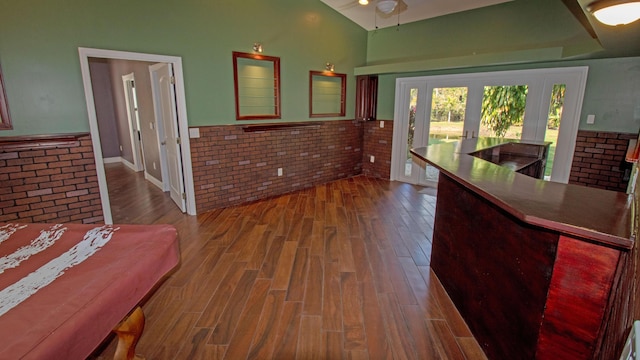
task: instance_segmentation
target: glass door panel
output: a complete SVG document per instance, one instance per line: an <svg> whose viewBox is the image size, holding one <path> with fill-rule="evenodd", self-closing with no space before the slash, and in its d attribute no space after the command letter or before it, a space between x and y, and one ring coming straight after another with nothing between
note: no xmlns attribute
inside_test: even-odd
<svg viewBox="0 0 640 360"><path fill-rule="evenodd" d="M429 110L430 115L428 139L428 145L457 141L463 138L463 131L464 131L468 89L467 87L434 87L431 93L431 106ZM433 166L426 164L423 178L419 178L419 184L428 185L435 185L438 180L439 171Z"/></svg>
<svg viewBox="0 0 640 360"><path fill-rule="evenodd" d="M570 174L588 69L584 67L540 69L466 74L440 75L396 80L396 107L394 111L394 142L392 153L392 179L423 185L437 178L437 173L410 155L409 149L447 141L454 141L458 138L499 137L532 141L547 141L552 143L548 156L545 179L567 183Z"/></svg>
<svg viewBox="0 0 640 360"><path fill-rule="evenodd" d="M482 101L482 108L480 125L478 133L479 137L500 137L514 139L521 139L525 113L526 102L528 91L528 85L504 85L500 86L485 86Z"/></svg>
<svg viewBox="0 0 640 360"><path fill-rule="evenodd" d="M560 125L562 118L562 114L564 106L565 96L566 84L554 84L552 91L546 128L545 129L544 142L551 142L549 150L544 178L548 181L551 177L558 139Z"/></svg>
<svg viewBox="0 0 640 360"><path fill-rule="evenodd" d="M468 88L466 87L444 87L440 88L434 88L432 92L432 99L430 112L429 145L445 142L450 142L459 140L463 136Z"/></svg>
<svg viewBox="0 0 640 360"><path fill-rule="evenodd" d="M411 88L409 92L409 103L407 111L408 115L407 143L405 154L406 154L404 165L404 176L411 177L413 170L413 162L412 155L409 150L414 147L414 143L416 128L416 115L418 95L418 88Z"/></svg>

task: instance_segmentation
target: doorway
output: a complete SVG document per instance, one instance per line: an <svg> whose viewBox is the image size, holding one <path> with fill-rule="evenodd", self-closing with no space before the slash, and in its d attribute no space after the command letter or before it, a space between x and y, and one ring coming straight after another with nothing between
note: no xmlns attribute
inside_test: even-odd
<svg viewBox="0 0 640 360"><path fill-rule="evenodd" d="M182 165L181 169L184 182L184 199L186 212L190 215L196 215L195 199L192 174L189 135L185 101L185 93L183 80L182 61L180 57L150 54L136 53L108 50L85 48L79 48L79 55L90 129L91 133L99 187L105 223L112 224L112 217L104 168L100 140L100 135L97 120L89 67L89 58L101 58L151 62L156 63L167 63L172 65L174 73L175 85L175 108L177 120L176 126L181 137L178 145L179 155Z"/></svg>
<svg viewBox="0 0 640 360"><path fill-rule="evenodd" d="M437 178L437 170L413 158L410 153L411 148L481 136L500 137L534 141L547 141L552 142L545 179L564 183L568 182L574 150L587 75L587 67L573 67L437 76L396 79L396 92L391 172L392 179L420 185L433 185Z"/></svg>

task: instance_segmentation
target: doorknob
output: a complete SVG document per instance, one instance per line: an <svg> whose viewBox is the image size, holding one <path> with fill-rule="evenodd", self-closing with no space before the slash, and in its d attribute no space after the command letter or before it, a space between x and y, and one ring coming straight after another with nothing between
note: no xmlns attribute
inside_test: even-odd
<svg viewBox="0 0 640 360"><path fill-rule="evenodd" d="M166 141L162 141L161 144L162 145L166 145Z"/></svg>

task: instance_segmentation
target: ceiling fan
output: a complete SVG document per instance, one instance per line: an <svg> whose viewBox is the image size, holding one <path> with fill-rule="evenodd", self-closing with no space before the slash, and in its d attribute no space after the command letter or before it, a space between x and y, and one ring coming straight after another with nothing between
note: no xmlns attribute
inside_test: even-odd
<svg viewBox="0 0 640 360"><path fill-rule="evenodd" d="M342 10L358 6L366 6L375 3L375 11L382 16L388 16L394 13L398 13L406 11L408 5L402 0L352 0L350 3L342 7Z"/></svg>

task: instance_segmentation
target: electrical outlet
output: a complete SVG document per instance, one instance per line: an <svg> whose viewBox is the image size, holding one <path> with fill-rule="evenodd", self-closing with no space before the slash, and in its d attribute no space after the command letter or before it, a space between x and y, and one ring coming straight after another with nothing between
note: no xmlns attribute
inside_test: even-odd
<svg viewBox="0 0 640 360"><path fill-rule="evenodd" d="M119 147L121 153L123 150L123 146L121 145Z"/></svg>
<svg viewBox="0 0 640 360"><path fill-rule="evenodd" d="M380 123L379 127L380 125L380 128L384 128L384 121L381 120Z"/></svg>
<svg viewBox="0 0 640 360"><path fill-rule="evenodd" d="M370 162L373 163L375 162L375 158L372 154L370 157Z"/></svg>
<svg viewBox="0 0 640 360"><path fill-rule="evenodd" d="M591 115L593 114L587 116L587 118L586 123L589 124L594 124L595 120L595 115Z"/></svg>
<svg viewBox="0 0 640 360"><path fill-rule="evenodd" d="M283 174L283 170L282 168L278 168L277 171L278 176L282 176Z"/></svg>
<svg viewBox="0 0 640 360"><path fill-rule="evenodd" d="M153 169L156 170L157 168L156 169L156 164L157 163L153 162Z"/></svg>

